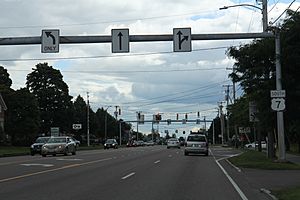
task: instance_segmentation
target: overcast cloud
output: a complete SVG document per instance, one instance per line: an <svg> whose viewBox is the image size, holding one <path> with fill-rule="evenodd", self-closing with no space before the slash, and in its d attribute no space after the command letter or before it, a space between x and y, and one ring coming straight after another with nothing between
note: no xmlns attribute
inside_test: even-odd
<svg viewBox="0 0 300 200"><path fill-rule="evenodd" d="M154 113L162 113L163 119L175 119L178 112L183 119L184 113L189 113L189 119L197 119L196 112L201 111L201 120L205 116L209 121L217 115L217 102L224 101L224 89L222 85L231 83L228 77L229 71L226 67L232 67L234 61L227 58L225 53L227 47L251 41L252 40L236 41L192 41L192 52L186 53L173 53L173 42L130 43L130 54L111 54L111 43L101 44L60 45L60 51L56 54L41 54L41 45L19 46L1 46L0 57L0 65L7 68L13 82L13 88L18 89L25 86L26 76L37 63L47 62L55 68L61 71L73 97L80 95L86 99L86 92L90 94L91 107L95 110L100 107L120 106L122 110L122 119L127 120L136 120L136 111L141 111L149 121ZM218 10L222 6L244 3L260 6L255 0L242 1L216 0L127 0L42 0L1 0L0 5L1 9L0 18L0 37L41 36L41 29L59 29L62 36L95 35L111 35L111 29L118 28L129 28L130 35L157 34L173 34L173 28L191 27L192 34L213 33L261 32L262 27L260 10L247 7L238 7L225 10ZM269 21L274 21L288 6L291 0L281 0L275 5L276 1L268 0ZM185 125L160 125L160 131L169 129L171 133L176 129L189 131L193 128L199 128L199 125L191 124ZM49 58L69 58L72 57L98 57L96 58L50 60ZM151 132L150 125L143 125L138 129L147 132ZM300 2L296 2L290 7L295 10L300 6ZM17 59L38 59L27 61L17 61ZM107 110L113 115L114 108ZM237 85L238 94L243 93ZM11 58L11 61L3 61Z"/></svg>

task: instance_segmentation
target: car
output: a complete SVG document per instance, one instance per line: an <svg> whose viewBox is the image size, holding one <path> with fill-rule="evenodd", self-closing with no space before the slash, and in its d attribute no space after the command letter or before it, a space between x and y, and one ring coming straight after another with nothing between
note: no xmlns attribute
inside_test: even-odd
<svg viewBox="0 0 300 200"><path fill-rule="evenodd" d="M244 146L247 148L256 148L254 147L258 148L258 142L255 142L247 144ZM262 149L266 149L267 147L267 145L265 141L261 141L261 145Z"/></svg>
<svg viewBox="0 0 300 200"><path fill-rule="evenodd" d="M134 141L133 140L129 140L126 145L128 147L133 147L134 145Z"/></svg>
<svg viewBox="0 0 300 200"><path fill-rule="evenodd" d="M105 143L104 144L104 149L107 149L112 148L117 149L118 148L118 144L116 140L117 139L107 139Z"/></svg>
<svg viewBox="0 0 300 200"><path fill-rule="evenodd" d="M143 140L138 140L137 142L136 140L137 146L145 146L145 144Z"/></svg>
<svg viewBox="0 0 300 200"><path fill-rule="evenodd" d="M146 146L154 146L154 142L151 140L144 143Z"/></svg>
<svg viewBox="0 0 300 200"><path fill-rule="evenodd" d="M57 154L61 154L68 155L69 153L73 153L71 154L74 155L76 154L76 144L74 140L70 137L66 136L61 136L57 137L52 137L42 146L42 150L41 153L44 158L47 155L51 155L55 156Z"/></svg>
<svg viewBox="0 0 300 200"><path fill-rule="evenodd" d="M184 137L179 137L179 140L180 146L184 146L185 142L185 141Z"/></svg>
<svg viewBox="0 0 300 200"><path fill-rule="evenodd" d="M190 134L187 138L184 151L184 155L189 155L190 153L197 154L203 154L206 156L208 156L209 147L207 138L205 134Z"/></svg>
<svg viewBox="0 0 300 200"><path fill-rule="evenodd" d="M73 141L76 143L76 147L79 147L80 143L80 141L72 137Z"/></svg>
<svg viewBox="0 0 300 200"><path fill-rule="evenodd" d="M41 154L41 150L43 145L51 138L49 137L38 137L35 141L30 147L30 153L33 157L36 154Z"/></svg>
<svg viewBox="0 0 300 200"><path fill-rule="evenodd" d="M176 148L180 149L180 143L178 139L176 138L171 138L170 139L169 138L167 142L167 146L168 150L170 148Z"/></svg>

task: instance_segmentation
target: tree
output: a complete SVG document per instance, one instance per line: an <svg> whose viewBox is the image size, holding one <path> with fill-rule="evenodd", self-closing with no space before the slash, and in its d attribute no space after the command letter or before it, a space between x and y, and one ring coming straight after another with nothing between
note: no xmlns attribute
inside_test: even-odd
<svg viewBox="0 0 300 200"><path fill-rule="evenodd" d="M8 103L9 111L7 115L6 123L5 125L7 133L11 136L11 141L13 145L29 145L34 139L38 135L40 118L39 117L39 112L36 99L26 88L24 88L11 93L9 98L10 100Z"/></svg>
<svg viewBox="0 0 300 200"><path fill-rule="evenodd" d="M239 81L246 94L247 101L255 101L259 111L258 115L260 127L266 132L272 132L275 128L276 116L270 107L270 90L275 90L275 54L274 39L272 38L266 39L256 40L249 44L229 48L227 54L236 60L234 73L229 76L236 82ZM300 96L300 74L299 70L300 64L299 60L300 54L300 38L299 34L300 30L300 12L287 11L288 15L281 27L281 50L282 78L283 88L287 91L286 102L285 122L286 134L289 137L287 141L298 142L300 151L300 146L299 117L300 108L299 104ZM237 115L237 111L232 115ZM237 102L239 105L241 102Z"/></svg>
<svg viewBox="0 0 300 200"><path fill-rule="evenodd" d="M70 132L73 120L72 111L72 104L71 100L72 98L69 94L69 90L67 84L63 81L63 77L59 70L57 70L50 66L46 63L40 63L36 65L36 67L31 73L27 75L27 80L26 85L30 92L32 92L37 100L41 115L41 131L44 133L49 133L51 127L59 127L61 132L66 133Z"/></svg>
<svg viewBox="0 0 300 200"><path fill-rule="evenodd" d="M0 66L0 86L3 87L10 88L12 84L12 81L9 76L10 76L6 69L5 70L3 66Z"/></svg>

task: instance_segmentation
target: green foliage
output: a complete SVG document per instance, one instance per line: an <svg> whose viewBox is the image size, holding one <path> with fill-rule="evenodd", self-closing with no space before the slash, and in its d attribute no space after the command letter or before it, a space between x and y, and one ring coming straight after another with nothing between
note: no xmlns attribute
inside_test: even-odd
<svg viewBox="0 0 300 200"><path fill-rule="evenodd" d="M268 159L265 153L252 150L247 150L249 151L246 151L242 154L238 156L230 158L229 160L235 165L239 167L250 168L264 169L271 170L298 170L300 169L300 165L292 163L285 163L275 162L271 159Z"/></svg>
<svg viewBox="0 0 300 200"><path fill-rule="evenodd" d="M300 198L300 186L296 187L286 188L285 189L277 190L272 191L279 200L299 200Z"/></svg>
<svg viewBox="0 0 300 200"><path fill-rule="evenodd" d="M39 112L36 99L27 89L23 88L14 92L9 95L8 110L6 117L5 129L10 136L11 137L11 141L13 145L29 145L34 139L38 134L40 118L39 117Z"/></svg>
<svg viewBox="0 0 300 200"><path fill-rule="evenodd" d="M10 88L12 84L12 80L8 77L10 76L7 71L3 66L0 66L0 85L1 87L5 87Z"/></svg>
<svg viewBox="0 0 300 200"><path fill-rule="evenodd" d="M41 131L44 133L48 133L51 127L60 127L60 131L64 133L69 133L71 129L71 124L73 120L73 106L71 100L72 98L69 94L69 90L67 84L63 81L63 77L59 70L57 70L45 63L36 64L36 68L31 73L27 75L27 88L33 93L37 100L41 115Z"/></svg>
<svg viewBox="0 0 300 200"><path fill-rule="evenodd" d="M248 116L248 101L255 101L259 112L258 114L259 124L263 133L272 132L276 127L276 113L271 110L270 105L271 104L270 91L276 88L275 73L276 75L275 60L275 43L273 38L256 40L249 44L229 48L227 52L228 55L236 60L235 65L235 70L230 76L234 81L239 82L245 92L245 95L233 105L229 108L230 110L232 120L237 124L242 124L246 125ZM300 127L299 118L300 108L299 104L300 98L300 60L299 62L300 54L300 13L298 12L289 11L288 16L282 25L281 34L281 51L282 81L283 87L286 91L286 110L284 114L285 118L285 127L289 140L295 143L300 140Z"/></svg>

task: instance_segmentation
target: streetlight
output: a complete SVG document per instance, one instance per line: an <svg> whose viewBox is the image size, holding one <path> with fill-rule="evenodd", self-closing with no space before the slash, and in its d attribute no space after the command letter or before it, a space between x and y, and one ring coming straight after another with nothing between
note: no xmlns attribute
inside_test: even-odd
<svg viewBox="0 0 300 200"><path fill-rule="evenodd" d="M113 106L108 106L105 110L105 141L107 138L107 110L111 107Z"/></svg>
<svg viewBox="0 0 300 200"><path fill-rule="evenodd" d="M262 4L262 8L259 7L254 5L248 4L241 4L228 6L224 6L224 7L218 9L221 10L226 9L234 7L251 7L261 10L262 16L263 28L263 32L267 32L268 26L267 8L267 0L261 0Z"/></svg>

